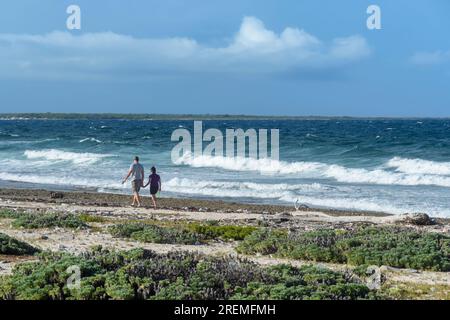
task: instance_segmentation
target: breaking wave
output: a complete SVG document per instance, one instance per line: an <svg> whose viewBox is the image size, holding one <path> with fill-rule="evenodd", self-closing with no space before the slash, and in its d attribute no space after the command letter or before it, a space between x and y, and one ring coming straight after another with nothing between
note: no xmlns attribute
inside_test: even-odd
<svg viewBox="0 0 450 320"><path fill-rule="evenodd" d="M55 185L62 186L68 186L84 188L92 188L97 189L101 188L110 189L116 189L118 190L126 188L126 185L123 185L119 182L112 182L108 180L97 179L89 177L85 178L61 175L54 176L50 175L19 174L20 173L8 173L0 172L0 179L2 180L28 183L39 184Z"/></svg>
<svg viewBox="0 0 450 320"><path fill-rule="evenodd" d="M74 163L79 165L84 164L91 164L96 162L104 158L109 156L109 155L89 153L80 153L70 152L53 149L47 149L45 150L25 150L24 155L29 159L44 159L52 161L70 161Z"/></svg>
<svg viewBox="0 0 450 320"><path fill-rule="evenodd" d="M170 192L193 196L199 196L241 199L246 198L253 199L276 200L292 205L293 210L296 201L313 207L332 208L345 210L366 211L383 212L395 214L400 214L408 212L427 212L436 216L446 216L450 215L450 210L438 210L425 204L407 205L396 204L389 200L384 200L375 198L369 195L355 195L355 189L351 190L344 186L336 187L318 183L304 184L264 183L197 180L182 178L173 178L164 183L163 189Z"/></svg>
<svg viewBox="0 0 450 320"><path fill-rule="evenodd" d="M184 178L173 178L164 184L164 188L172 192L176 192L188 194L201 194L211 196L238 197L267 198L280 198L291 192L308 192L325 191L332 188L318 183L306 184L289 184L281 183L277 184L245 182L212 181L206 180L195 180Z"/></svg>
<svg viewBox="0 0 450 320"><path fill-rule="evenodd" d="M377 168L372 170L359 168L348 168L340 165L315 162L290 162L267 159L240 158L203 156L193 158L190 154L186 154L174 162L179 165L186 165L197 168L210 167L236 171L251 171L258 172L262 174L271 174L290 175L296 178L327 178L346 183L356 183L382 185L401 185L405 186L432 185L446 187L450 187L450 177L445 175L446 165L428 161L431 165L426 166L421 163L422 173L420 170L416 171L411 167L396 158L391 159L386 166L392 168L394 164L401 164L401 170L399 165L396 171L388 170L385 168Z"/></svg>
<svg viewBox="0 0 450 320"><path fill-rule="evenodd" d="M396 157L388 161L387 166L391 168L395 168L396 171L410 174L420 174L443 175L450 175L450 162L438 162L420 159L408 159Z"/></svg>

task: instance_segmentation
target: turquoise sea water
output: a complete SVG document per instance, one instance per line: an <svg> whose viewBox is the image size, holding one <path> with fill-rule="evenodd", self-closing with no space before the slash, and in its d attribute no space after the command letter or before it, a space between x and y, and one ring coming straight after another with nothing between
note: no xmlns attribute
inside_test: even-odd
<svg viewBox="0 0 450 320"><path fill-rule="evenodd" d="M176 196L232 200L244 202L294 204L297 200L310 206L346 209L380 211L397 214L407 212L426 212L433 215L450 217L450 120L281 120L203 121L204 129L217 128L223 132L228 128L280 129L280 161L270 161L201 157L172 163L170 153L176 143L169 140L173 130L183 127L193 132L193 121L55 120L0 120L0 186L96 190L102 192L129 192L129 186L120 183L135 154L139 155L148 172L152 165L156 165L163 180L163 196Z"/></svg>

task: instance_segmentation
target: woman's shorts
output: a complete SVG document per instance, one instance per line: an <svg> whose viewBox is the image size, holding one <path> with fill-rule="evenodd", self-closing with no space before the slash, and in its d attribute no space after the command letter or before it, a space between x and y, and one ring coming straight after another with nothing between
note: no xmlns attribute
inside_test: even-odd
<svg viewBox="0 0 450 320"><path fill-rule="evenodd" d="M157 186L151 186L150 189L150 193L151 195L155 195L158 191L159 187Z"/></svg>
<svg viewBox="0 0 450 320"><path fill-rule="evenodd" d="M134 193L139 192L142 185L142 180L135 180L133 181L132 182L132 190Z"/></svg>

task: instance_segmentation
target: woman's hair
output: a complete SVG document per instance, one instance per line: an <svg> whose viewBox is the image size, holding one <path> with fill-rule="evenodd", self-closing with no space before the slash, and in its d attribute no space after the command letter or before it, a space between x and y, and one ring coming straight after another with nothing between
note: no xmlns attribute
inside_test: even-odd
<svg viewBox="0 0 450 320"><path fill-rule="evenodd" d="M156 173L156 169L153 165L153 167L151 167L151 171L152 173Z"/></svg>

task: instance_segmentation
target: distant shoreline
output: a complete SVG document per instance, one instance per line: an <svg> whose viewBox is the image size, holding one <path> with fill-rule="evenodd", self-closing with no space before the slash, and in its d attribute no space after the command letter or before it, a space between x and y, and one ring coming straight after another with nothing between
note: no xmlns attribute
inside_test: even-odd
<svg viewBox="0 0 450 320"><path fill-rule="evenodd" d="M374 117L340 116L312 116L262 115L257 115L209 114L157 114L103 113L0 113L0 120L141 120L145 121L160 120L178 120L182 121L205 120L298 120L318 120L326 121L333 120L341 121L354 120L370 120L374 121L395 120L399 121L403 120L407 121L422 120L450 120L450 117L390 117L386 116Z"/></svg>

